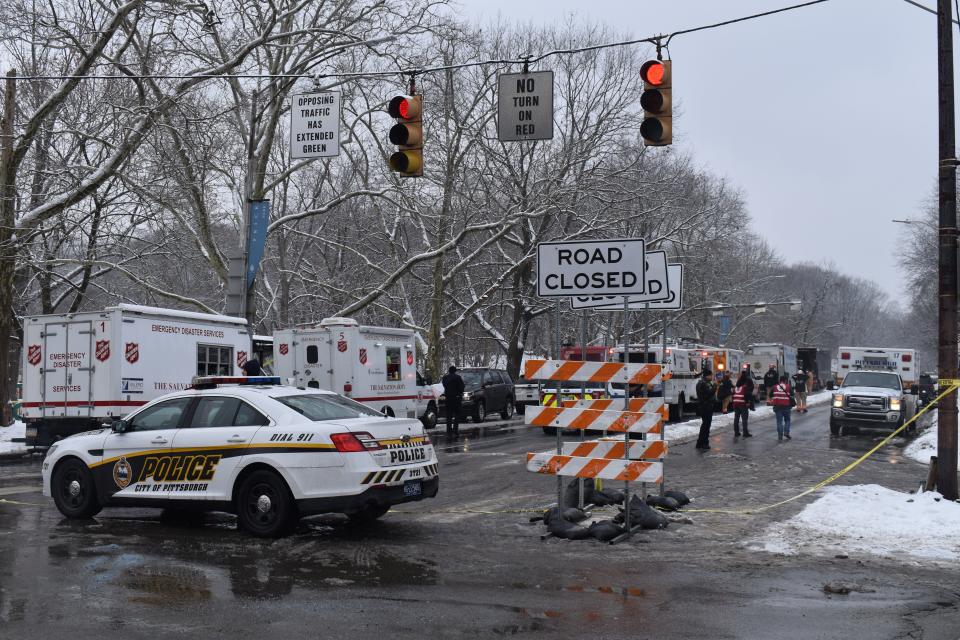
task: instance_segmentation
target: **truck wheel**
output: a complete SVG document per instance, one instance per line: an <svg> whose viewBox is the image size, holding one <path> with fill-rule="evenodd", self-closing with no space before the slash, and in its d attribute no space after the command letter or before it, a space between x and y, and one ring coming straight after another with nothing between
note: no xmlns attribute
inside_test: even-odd
<svg viewBox="0 0 960 640"><path fill-rule="evenodd" d="M367 523L372 522L386 514L391 509L390 505L370 505L359 511L348 513L348 517L355 523Z"/></svg>
<svg viewBox="0 0 960 640"><path fill-rule="evenodd" d="M505 406L500 415L503 420L509 420L513 417L514 409L513 398L508 398Z"/></svg>
<svg viewBox="0 0 960 640"><path fill-rule="evenodd" d="M668 405L669 410L668 419L670 421L679 421L682 415L682 411L681 407L682 395L677 404L672 404Z"/></svg>
<svg viewBox="0 0 960 640"><path fill-rule="evenodd" d="M522 415L526 414L525 413L525 405L523 404L516 404L515 406L515 410L517 414Z"/></svg>
<svg viewBox="0 0 960 640"><path fill-rule="evenodd" d="M486 417L486 411L484 402L478 402L475 406L474 411L472 416L474 423L481 423L485 421Z"/></svg>
<svg viewBox="0 0 960 640"><path fill-rule="evenodd" d="M839 436L841 432L841 424L833 420L830 420L830 430L831 436Z"/></svg>
<svg viewBox="0 0 960 640"><path fill-rule="evenodd" d="M66 517L74 519L90 518L100 512L102 508L97 497L92 475L88 467L80 460L76 458L68 458L57 465L51 480L51 492L58 510Z"/></svg>
<svg viewBox="0 0 960 640"><path fill-rule="evenodd" d="M425 429L430 430L436 428L438 420L438 414L436 406L431 402L421 418L421 421Z"/></svg>
<svg viewBox="0 0 960 640"><path fill-rule="evenodd" d="M273 471L257 470L245 478L237 493L235 505L240 526L247 531L257 537L278 537L288 532L296 521L296 508L288 488L282 478Z"/></svg>

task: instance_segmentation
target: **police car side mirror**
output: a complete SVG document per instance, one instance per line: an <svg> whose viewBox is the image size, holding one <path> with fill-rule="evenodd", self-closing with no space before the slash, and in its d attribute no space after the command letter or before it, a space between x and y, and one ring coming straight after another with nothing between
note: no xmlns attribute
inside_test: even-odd
<svg viewBox="0 0 960 640"><path fill-rule="evenodd" d="M130 424L125 420L115 420L112 424L112 429L114 433L124 433L129 431Z"/></svg>

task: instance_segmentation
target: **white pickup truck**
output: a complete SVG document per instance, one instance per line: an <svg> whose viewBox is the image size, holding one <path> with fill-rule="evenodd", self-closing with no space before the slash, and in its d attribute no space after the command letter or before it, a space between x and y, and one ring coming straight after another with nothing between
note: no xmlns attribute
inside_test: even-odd
<svg viewBox="0 0 960 640"><path fill-rule="evenodd" d="M526 406L537 406L540 402L540 395L539 384L535 382L531 382L521 376L514 385L514 401L516 413L523 415Z"/></svg>
<svg viewBox="0 0 960 640"><path fill-rule="evenodd" d="M830 421L831 436L839 436L843 428L864 427L896 429L912 418L916 411L916 387L909 390L905 389L900 374L890 371L852 371L846 374L841 385L833 394ZM912 425L910 431L916 427Z"/></svg>

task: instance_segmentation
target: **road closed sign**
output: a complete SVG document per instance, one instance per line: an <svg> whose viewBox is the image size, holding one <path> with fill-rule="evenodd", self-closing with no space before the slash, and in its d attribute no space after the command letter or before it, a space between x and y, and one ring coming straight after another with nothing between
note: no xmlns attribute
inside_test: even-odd
<svg viewBox="0 0 960 640"><path fill-rule="evenodd" d="M498 97L497 120L498 140L503 141L546 140L553 138L553 87L554 77L552 71L511 74L502 74L498 76Z"/></svg>
<svg viewBox="0 0 960 640"><path fill-rule="evenodd" d="M599 295L581 296L575 296L571 298L571 309L577 309L596 308L617 305L622 309L624 298L628 297L630 303L650 302L666 300L671 296L668 275L667 255L665 251L646 251L645 263L646 292L641 295L619 296L603 296Z"/></svg>
<svg viewBox="0 0 960 640"><path fill-rule="evenodd" d="M593 241L542 243L537 246L538 295L542 297L566 297L600 295L621 295L642 294L646 292L645 261L645 246L643 238Z"/></svg>
<svg viewBox="0 0 960 640"><path fill-rule="evenodd" d="M339 156L339 137L341 94L337 92L316 92L291 96L290 149L290 158L295 159L303 159Z"/></svg>

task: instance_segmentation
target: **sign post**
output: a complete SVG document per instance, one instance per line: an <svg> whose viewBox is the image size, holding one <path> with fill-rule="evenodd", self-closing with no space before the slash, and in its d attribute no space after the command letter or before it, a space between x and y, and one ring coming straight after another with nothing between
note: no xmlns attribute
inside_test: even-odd
<svg viewBox="0 0 960 640"><path fill-rule="evenodd" d="M554 78L552 70L513 74L502 74L498 76L498 97L497 120L498 140L505 141L549 140L553 138L553 88Z"/></svg>
<svg viewBox="0 0 960 640"><path fill-rule="evenodd" d="M341 93L332 91L298 94L291 96L290 159L306 159L339 156L341 97Z"/></svg>

